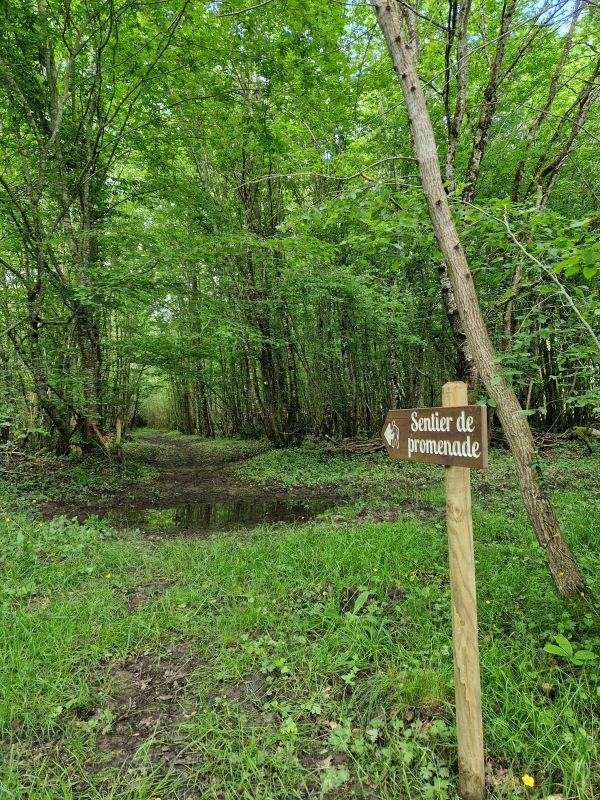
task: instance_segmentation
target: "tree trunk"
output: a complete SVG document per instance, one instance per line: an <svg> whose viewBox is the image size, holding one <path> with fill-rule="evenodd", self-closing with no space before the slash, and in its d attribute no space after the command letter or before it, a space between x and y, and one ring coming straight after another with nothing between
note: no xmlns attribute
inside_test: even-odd
<svg viewBox="0 0 600 800"><path fill-rule="evenodd" d="M447 127L446 170L446 184L449 193L454 193L456 186L456 154L459 137L466 108L468 62L469 57L468 44L468 23L471 5L471 0L465 0L459 4L457 0L449 4L449 23L447 31L446 61L445 68L443 93ZM456 62L454 66L454 70L456 77L456 94L453 115L450 110L451 72L451 54L453 42L456 36Z"/></svg>
<svg viewBox="0 0 600 800"><path fill-rule="evenodd" d="M457 350L458 360L457 374L459 379L467 384L469 392L473 391L477 385L478 375L476 364L473 355L458 309L451 283L445 263L441 261L438 271L440 281L442 298L448 321L450 325Z"/></svg>
<svg viewBox="0 0 600 800"><path fill-rule="evenodd" d="M385 4L371 0L397 74L407 107L414 151L435 236L445 259L458 310L477 369L490 396L496 402L498 414L515 460L523 502L539 543L543 547L551 575L562 598L577 599L585 590L584 582L560 529L554 510L542 485L537 455L529 426L514 392L504 377L496 361L496 355L482 315L469 266L452 217L447 196L444 189L433 128L415 64L412 47L405 37L401 12L394 0Z"/></svg>
<svg viewBox="0 0 600 800"><path fill-rule="evenodd" d="M498 100L497 93L501 67L503 63L506 44L511 21L516 7L516 0L504 0L501 17L500 28L494 57L490 66L490 73L484 93L477 125L474 134L472 150L466 174L465 186L462 193L462 199L468 202L472 202L475 195L476 185L487 144Z"/></svg>
<svg viewBox="0 0 600 800"><path fill-rule="evenodd" d="M534 143L535 139L551 108L559 88L559 80L572 45L575 30L583 5L582 0L577 0L559 59L551 80L547 97L543 107L528 130L527 139L523 153L516 169L511 200L516 203L519 201L520 190L527 162L527 158Z"/></svg>
<svg viewBox="0 0 600 800"><path fill-rule="evenodd" d="M83 411L80 416L81 434L84 446L90 446L97 436L94 426L101 426L100 404L99 399L100 371L100 351L97 327L91 311L86 308L81 308L76 317L76 330L83 376Z"/></svg>
<svg viewBox="0 0 600 800"><path fill-rule="evenodd" d="M197 367L197 390L199 419L200 425L200 433L207 438L213 436L213 427L203 374L203 367L200 363Z"/></svg>

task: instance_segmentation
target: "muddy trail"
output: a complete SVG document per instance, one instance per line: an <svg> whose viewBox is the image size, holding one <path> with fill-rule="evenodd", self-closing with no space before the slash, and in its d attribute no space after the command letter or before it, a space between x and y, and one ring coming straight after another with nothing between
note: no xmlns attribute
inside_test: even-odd
<svg viewBox="0 0 600 800"><path fill-rule="evenodd" d="M136 439L137 444L143 446L142 460L158 472L150 482L128 484L114 491L89 492L82 498L64 498L46 503L42 510L46 519L61 515L83 521L92 514L105 519L118 529L138 528L151 538L178 535L202 535L238 528L251 528L261 524L300 522L311 518L334 504L340 495L333 487L291 489L276 485L257 485L238 476L234 467L263 451L232 450L221 451L217 448L206 448L203 444L155 432Z"/></svg>
<svg viewBox="0 0 600 800"><path fill-rule="evenodd" d="M43 757L61 766L76 797L87 797L90 785L107 791L119 775L135 786L147 774L164 788L160 796L174 800L200 800L207 789L214 789L212 779L197 774L202 754L188 738L187 728L194 728L198 716L227 704L241 708L255 726L264 726L274 737L284 718L262 709L273 694L261 672L201 693L200 678L210 668L211 656L197 639L182 638L165 647L151 648L104 660L90 680L94 705L77 707L65 715L63 725L49 737L41 735L33 748L15 727L13 745L21 762L32 767ZM101 487L81 498L51 501L40 509L46 518L63 515L83 521L92 514L107 519L114 528L139 528L145 538L158 540L173 536L204 537L227 530L253 527L260 524L302 522L337 502L335 489L286 489L278 485L256 485L236 475L235 466L263 451L226 449L163 434L150 434L136 438L132 457L153 467L157 474L150 482L131 483L111 492ZM158 578L115 592L124 598L126 613L133 615L177 589L177 580ZM86 738L85 752L75 758L66 729Z"/></svg>

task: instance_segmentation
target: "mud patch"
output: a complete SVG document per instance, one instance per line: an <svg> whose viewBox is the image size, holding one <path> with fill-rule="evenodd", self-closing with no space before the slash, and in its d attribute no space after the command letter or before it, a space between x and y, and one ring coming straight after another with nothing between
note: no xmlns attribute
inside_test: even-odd
<svg viewBox="0 0 600 800"><path fill-rule="evenodd" d="M181 534L185 535L204 534L241 528L251 528L263 524L303 522L312 518L328 508L332 502L327 500L288 501L277 499L228 499L209 502L188 504L166 508L126 509L109 509L105 516L111 525L118 527L139 527L144 530L161 532L167 534Z"/></svg>
<svg viewBox="0 0 600 800"><path fill-rule="evenodd" d="M446 510L444 506L436 506L428 502L422 501L417 498L406 498L399 503L386 509L370 508L364 508L353 518L357 520L370 520L378 522L394 522L400 519L414 516L421 517L429 517L444 514Z"/></svg>
<svg viewBox="0 0 600 800"><path fill-rule="evenodd" d="M140 584L134 588L124 589L123 593L128 609L132 612L163 594L176 583L173 578L168 580L155 580L151 582Z"/></svg>
<svg viewBox="0 0 600 800"><path fill-rule="evenodd" d="M246 722L253 726L265 726L281 721L278 714L265 708L271 696L272 692L264 674L260 672L247 676L239 682L226 684L210 692L207 697L207 704L217 709L221 707L227 709L234 705L240 714L244 716Z"/></svg>
<svg viewBox="0 0 600 800"><path fill-rule="evenodd" d="M162 656L143 654L132 655L114 665L109 672L109 695L105 704L88 717L78 722L82 729L95 735L95 749L97 756L86 764L86 770L91 776L107 770L121 769L134 762L138 753L143 752L143 757L151 763L156 773L165 775L174 769L179 773L197 760L197 756L186 750L185 738L178 733L178 727L197 713L197 704L191 701L185 690L192 667L197 663L188 646L181 645Z"/></svg>
<svg viewBox="0 0 600 800"><path fill-rule="evenodd" d="M191 750L180 727L197 713L199 707L191 698L188 683L191 672L203 659L184 643L162 655L144 653L132 655L113 664L108 673L108 686L105 692L106 700L92 712L84 716L69 716L64 723L72 734L66 737L64 727L46 739L41 732L31 741L21 737L20 724L13 724L11 737L1 743L0 754L18 759L21 766L35 774L37 764L43 761L60 776L60 787L64 790L67 781L73 797L90 797L107 788L113 788L124 780L129 791L150 775L154 785L164 780L164 796L174 800L199 800L202 794L194 777L194 764L197 768L199 755ZM54 785L56 779L53 773L48 775L48 785ZM80 743L75 752L70 742L73 738ZM38 797L31 786L31 797Z"/></svg>
<svg viewBox="0 0 600 800"><path fill-rule="evenodd" d="M250 450L241 443L238 448L216 449L175 437L153 434L138 440L136 445L148 447L147 461L159 470L158 478L146 484L130 483L109 494L101 491L81 499L66 498L59 501L50 501L37 506L47 519L60 515L83 521L92 514L105 519L114 527L122 529L135 527L145 532L163 537L177 535L200 535L243 527L250 528L260 524L286 523L306 520L324 511L339 499L339 490L325 487L304 487L292 490L268 485L260 486L236 476L233 467L261 451L254 448Z"/></svg>

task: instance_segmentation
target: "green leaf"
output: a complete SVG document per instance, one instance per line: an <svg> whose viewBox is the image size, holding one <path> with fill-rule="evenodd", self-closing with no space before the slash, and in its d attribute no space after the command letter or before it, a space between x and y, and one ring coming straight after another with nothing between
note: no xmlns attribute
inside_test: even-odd
<svg viewBox="0 0 600 800"><path fill-rule="evenodd" d="M371 742L374 743L380 734L380 730L378 728L370 727L372 728L367 728L365 732L367 737L368 737Z"/></svg>
<svg viewBox="0 0 600 800"><path fill-rule="evenodd" d="M554 655L557 655L564 658L570 658L570 655L564 650L560 647L551 643L547 643L544 647L544 651Z"/></svg>
<svg viewBox="0 0 600 800"><path fill-rule="evenodd" d="M352 614L356 615L363 607L367 601L369 596L370 592L369 590L364 590L358 597L355 602L353 609Z"/></svg>
<svg viewBox="0 0 600 800"><path fill-rule="evenodd" d="M586 279L590 279L594 277L597 273L598 269L596 266L587 266L583 268L583 274Z"/></svg>
<svg viewBox="0 0 600 800"><path fill-rule="evenodd" d="M350 779L350 773L347 767L343 765L325 768L322 779L322 791L324 794L330 792L339 788Z"/></svg>
<svg viewBox="0 0 600 800"><path fill-rule="evenodd" d="M572 657L573 653L573 649L571 643L562 635L559 634L555 636L555 641L564 651L568 653L569 657Z"/></svg>
<svg viewBox="0 0 600 800"><path fill-rule="evenodd" d="M598 659L598 655L590 651L584 650L580 650L575 653L572 660L579 663L595 661Z"/></svg>
<svg viewBox="0 0 600 800"><path fill-rule="evenodd" d="M296 723L291 717L287 717L282 723L280 727L280 732L283 736L290 737L294 737L298 734L298 729Z"/></svg>
<svg viewBox="0 0 600 800"><path fill-rule="evenodd" d="M552 266L552 272L556 273L560 273L564 269L569 266L571 266L573 262L572 259L567 259L557 263Z"/></svg>

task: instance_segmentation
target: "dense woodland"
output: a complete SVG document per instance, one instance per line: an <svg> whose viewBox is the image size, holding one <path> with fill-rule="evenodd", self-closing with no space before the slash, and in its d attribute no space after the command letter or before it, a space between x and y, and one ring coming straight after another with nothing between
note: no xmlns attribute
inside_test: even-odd
<svg viewBox="0 0 600 800"><path fill-rule="evenodd" d="M590 0L0 0L0 796L18 800L272 800L343 799L592 800L600 795L597 710L600 690L598 576L600 397L600 1ZM420 439L420 455L392 461L384 451L381 431L388 409L439 406L442 399L466 446L481 433L467 468L431 465L433 441ZM427 409L424 430L442 415ZM488 465L484 421L491 432Z"/></svg>
<svg viewBox="0 0 600 800"><path fill-rule="evenodd" d="M205 435L265 436L282 446L307 437L356 437L377 434L387 408L438 404L441 383L458 376L468 379L475 399L496 405L472 371L440 250L433 234L414 157L405 104L372 9L367 3L290 0L244 4L128 0L6 0L0 6L0 328L0 430L3 441L69 452L71 446L109 449L138 421ZM448 195L499 363L534 426L557 432L592 423L600 403L598 377L600 302L598 291L600 159L600 15L595 2L513 0L427 0L408 14Z"/></svg>

